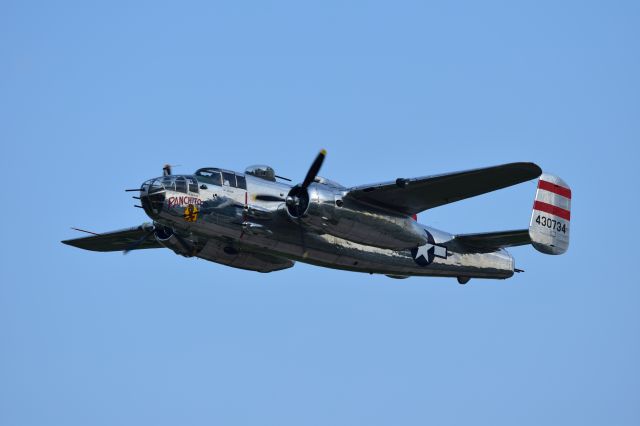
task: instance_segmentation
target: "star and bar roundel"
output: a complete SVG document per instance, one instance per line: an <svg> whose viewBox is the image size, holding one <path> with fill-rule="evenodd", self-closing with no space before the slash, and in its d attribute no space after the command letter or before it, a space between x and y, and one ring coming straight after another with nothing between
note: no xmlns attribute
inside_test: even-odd
<svg viewBox="0 0 640 426"><path fill-rule="evenodd" d="M431 264L434 260L437 257L445 259L447 258L447 251L446 247L439 245L435 244L435 241L431 233L425 230L427 237L427 244L411 249L411 254L414 260L418 265L423 266L427 266Z"/></svg>

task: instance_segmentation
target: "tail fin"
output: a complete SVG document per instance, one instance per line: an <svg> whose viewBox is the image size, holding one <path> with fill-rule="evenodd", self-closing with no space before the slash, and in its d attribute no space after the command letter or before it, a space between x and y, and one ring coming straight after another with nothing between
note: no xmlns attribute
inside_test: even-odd
<svg viewBox="0 0 640 426"><path fill-rule="evenodd" d="M562 254L567 251L569 244L570 229L571 189L561 178L544 172L539 178L529 230L529 234L533 247L542 253L555 255Z"/></svg>

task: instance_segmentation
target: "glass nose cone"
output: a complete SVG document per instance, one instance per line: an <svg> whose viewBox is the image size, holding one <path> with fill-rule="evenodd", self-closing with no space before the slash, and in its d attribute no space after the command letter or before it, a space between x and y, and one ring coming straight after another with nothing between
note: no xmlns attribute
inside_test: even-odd
<svg viewBox="0 0 640 426"><path fill-rule="evenodd" d="M149 217L156 218L161 213L165 198L165 189L160 179L155 179L144 182L141 188L140 199L143 208Z"/></svg>

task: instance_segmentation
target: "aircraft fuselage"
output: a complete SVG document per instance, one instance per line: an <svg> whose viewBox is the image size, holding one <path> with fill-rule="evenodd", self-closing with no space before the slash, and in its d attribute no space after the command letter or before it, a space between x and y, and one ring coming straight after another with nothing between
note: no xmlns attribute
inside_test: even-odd
<svg viewBox="0 0 640 426"><path fill-rule="evenodd" d="M214 169L215 177L200 175L171 175L149 180L143 184L140 193L143 208L157 227L166 230L155 235L159 242L177 253L188 257L193 256L233 266L224 257L246 252L303 262L319 266L361 272L384 274L399 278L410 276L446 276L466 278L510 278L514 272L514 261L507 251L502 249L486 253L469 252L456 242L453 235L418 223L409 216L343 199L346 188L319 177L309 187L308 204L303 212L293 203L288 203L286 197L295 187L276 181L220 169Z"/></svg>

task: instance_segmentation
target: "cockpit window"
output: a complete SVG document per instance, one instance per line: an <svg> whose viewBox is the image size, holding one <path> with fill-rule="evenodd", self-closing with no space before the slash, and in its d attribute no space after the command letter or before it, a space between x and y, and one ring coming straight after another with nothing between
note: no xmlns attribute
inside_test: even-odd
<svg viewBox="0 0 640 426"><path fill-rule="evenodd" d="M193 178L187 178L189 192L198 193L198 186L197 181Z"/></svg>
<svg viewBox="0 0 640 426"><path fill-rule="evenodd" d="M163 185L159 179L151 180L148 189L148 193L150 194L163 191L164 189Z"/></svg>
<svg viewBox="0 0 640 426"><path fill-rule="evenodd" d="M242 189L246 189L246 179L245 177L240 175L236 175L237 183L237 187Z"/></svg>
<svg viewBox="0 0 640 426"><path fill-rule="evenodd" d="M223 177L223 182L225 186L237 187L236 186L236 178L234 173L224 172L222 173Z"/></svg>
<svg viewBox="0 0 640 426"><path fill-rule="evenodd" d="M178 177L175 181L176 191L186 193L187 191L187 183L185 178L183 177Z"/></svg>
<svg viewBox="0 0 640 426"><path fill-rule="evenodd" d="M175 187L174 180L172 177L168 176L163 178L162 179L162 183L165 189L169 191L175 191Z"/></svg>
<svg viewBox="0 0 640 426"><path fill-rule="evenodd" d="M217 170L211 169L199 169L195 174L198 180L199 181L207 184L211 184L219 186L223 185L222 184L221 173Z"/></svg>

